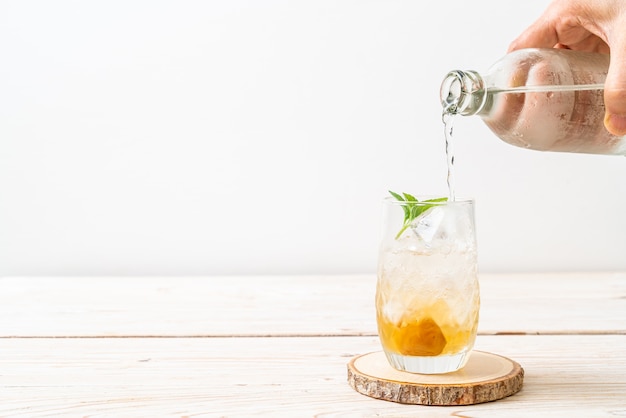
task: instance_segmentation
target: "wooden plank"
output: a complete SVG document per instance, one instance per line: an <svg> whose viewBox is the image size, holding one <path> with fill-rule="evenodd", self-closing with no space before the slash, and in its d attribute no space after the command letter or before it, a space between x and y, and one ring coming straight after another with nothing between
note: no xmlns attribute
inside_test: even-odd
<svg viewBox="0 0 626 418"><path fill-rule="evenodd" d="M626 335L550 336L527 336L478 336L476 348L505 356L519 362L525 371L524 386L519 393L499 401L471 406L443 407L398 404L370 398L354 391L347 383L347 364L353 356L381 349L375 337L211 338L158 338L0 339L0 416L22 417L75 416L179 416L239 417L250 416L349 416L504 417L614 417L626 415Z"/></svg>
<svg viewBox="0 0 626 418"><path fill-rule="evenodd" d="M374 308L375 277L371 275L352 276L184 277L118 277L0 278L0 336L232 336L277 335L376 335ZM481 274L481 318L479 328L480 334L517 333L626 333L626 273L570 273L564 274Z"/></svg>
<svg viewBox="0 0 626 418"><path fill-rule="evenodd" d="M612 334L626 334L626 272L585 273L495 274L481 276L481 316L479 332L483 334L514 333L545 334L607 333Z"/></svg>

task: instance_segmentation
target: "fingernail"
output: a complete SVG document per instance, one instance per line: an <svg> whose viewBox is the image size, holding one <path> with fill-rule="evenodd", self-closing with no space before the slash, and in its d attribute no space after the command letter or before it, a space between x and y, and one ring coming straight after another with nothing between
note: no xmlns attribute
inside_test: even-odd
<svg viewBox="0 0 626 418"><path fill-rule="evenodd" d="M607 114L605 118L605 125L608 130L615 135L621 136L626 135L626 115L620 114Z"/></svg>

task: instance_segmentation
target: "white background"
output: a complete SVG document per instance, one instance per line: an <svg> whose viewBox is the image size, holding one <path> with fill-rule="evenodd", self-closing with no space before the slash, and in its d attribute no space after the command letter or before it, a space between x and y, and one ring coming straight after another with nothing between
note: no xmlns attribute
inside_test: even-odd
<svg viewBox="0 0 626 418"><path fill-rule="evenodd" d="M438 91L443 76L451 69L485 70L504 54L510 41L541 13L548 1L451 0L425 3L413 0L279 0L159 1L137 0L77 1L0 1L0 275L144 275L374 273L381 202L389 189L417 194L446 194L446 164ZM456 195L476 198L480 267L482 272L626 270L626 161L624 157L545 153L515 148L500 141L475 117L456 121Z"/></svg>

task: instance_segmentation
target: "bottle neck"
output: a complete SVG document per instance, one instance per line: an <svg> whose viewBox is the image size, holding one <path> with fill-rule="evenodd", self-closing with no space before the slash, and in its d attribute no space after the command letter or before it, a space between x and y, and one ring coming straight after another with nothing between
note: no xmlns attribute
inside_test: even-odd
<svg viewBox="0 0 626 418"><path fill-rule="evenodd" d="M449 114L459 114L465 116L470 116L480 112L486 103L487 91L484 86L483 78L477 72L469 70L467 71L454 70L447 74L442 83L440 91L440 97L443 108L443 112Z"/></svg>

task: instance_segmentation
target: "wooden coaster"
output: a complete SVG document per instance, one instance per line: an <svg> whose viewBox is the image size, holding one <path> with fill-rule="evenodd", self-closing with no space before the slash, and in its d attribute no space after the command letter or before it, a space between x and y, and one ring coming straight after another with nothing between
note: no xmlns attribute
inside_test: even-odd
<svg viewBox="0 0 626 418"><path fill-rule="evenodd" d="M458 371L451 373L434 375L418 374L398 371L389 364L383 352L379 351L354 357L348 364L348 381L351 387L360 393L374 398L406 404L433 405L441 406L454 405L469 405L498 400L516 393L522 388L524 371L519 364L505 357L481 351L473 351L465 367Z"/></svg>

